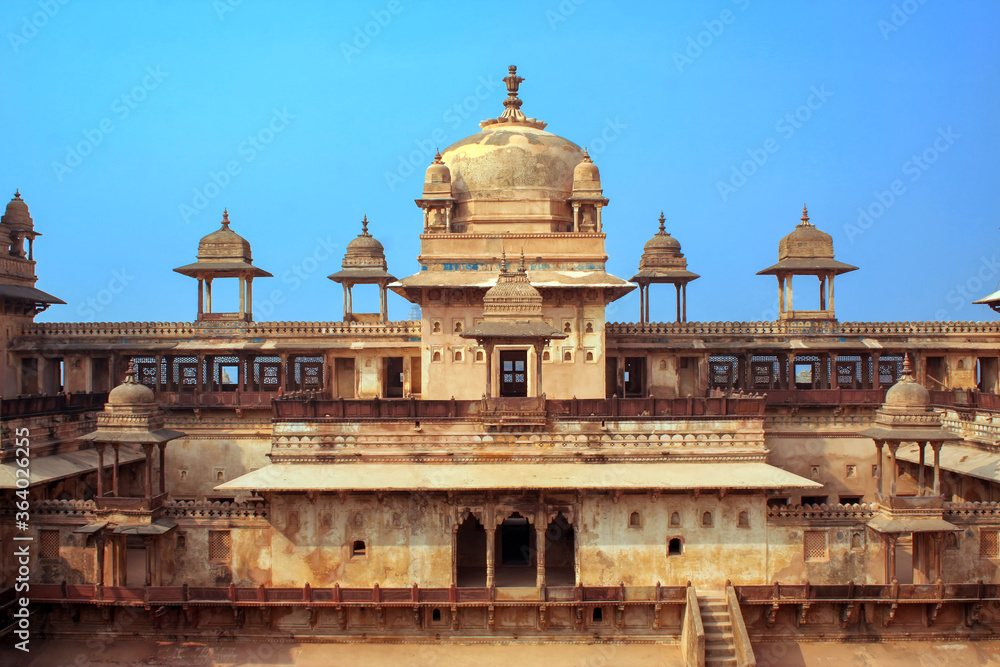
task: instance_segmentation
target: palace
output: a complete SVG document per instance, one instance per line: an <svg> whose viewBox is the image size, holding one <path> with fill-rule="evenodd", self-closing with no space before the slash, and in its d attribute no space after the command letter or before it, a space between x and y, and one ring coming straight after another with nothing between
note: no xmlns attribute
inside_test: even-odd
<svg viewBox="0 0 1000 667"><path fill-rule="evenodd" d="M617 233L598 167L587 152L522 112L517 69L510 67L503 113L434 157L416 204L422 214L418 273L400 279L390 273L375 221L363 220L332 280L343 287L342 321L260 323L253 318L253 285L272 276L254 263L250 243L223 211L220 228L201 239L195 261L174 270L198 281L194 322L35 323L34 316L61 300L36 288L35 225L19 192L0 221L0 330L3 439L0 445L1 540L32 536L31 596L37 632L52 638L159 637L185 642L237 637L280 641L653 642L693 665L755 665L755 648L772 641L989 640L1000 628L1000 322L839 322L835 312L834 279L864 280L864 270L835 259L832 238L804 210L778 243L778 261L758 273L778 278L779 316L770 322L692 322L687 320L687 284L697 278L661 215L629 281L606 272L605 235ZM636 323L607 322L607 307L638 286L641 301ZM419 307L420 321L388 321L389 290ZM650 301L666 289L676 321L650 322ZM9 548L0 561L0 579L10 601L18 566ZM214 282L238 281L238 304L212 302ZM30 529L14 520L19 490L30 489ZM377 312L355 312L357 287L377 296ZM30 443L30 475L18 437L23 431ZM60 278L50 267L43 285L57 292ZM692 256L693 269L715 271ZM998 293L981 301L1000 306Z"/></svg>

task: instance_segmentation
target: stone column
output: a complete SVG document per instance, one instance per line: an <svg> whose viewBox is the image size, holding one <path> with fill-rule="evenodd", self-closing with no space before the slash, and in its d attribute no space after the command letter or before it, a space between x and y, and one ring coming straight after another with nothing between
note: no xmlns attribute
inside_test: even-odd
<svg viewBox="0 0 1000 667"><path fill-rule="evenodd" d="M819 308L822 312L826 310L826 291L825 276L819 276L819 295L820 299L819 304Z"/></svg>
<svg viewBox="0 0 1000 667"><path fill-rule="evenodd" d="M197 310L198 318L200 319L204 312L204 281L199 278L198 281L198 297Z"/></svg>
<svg viewBox="0 0 1000 667"><path fill-rule="evenodd" d="M106 445L103 443L95 443L95 447L97 451L98 455L97 480L97 497L103 497L103 466L104 460L103 456Z"/></svg>
<svg viewBox="0 0 1000 667"><path fill-rule="evenodd" d="M239 315L242 320L245 316L246 310L246 281L244 276L239 276Z"/></svg>
<svg viewBox="0 0 1000 667"><path fill-rule="evenodd" d="M787 293L787 311L790 313L794 311L793 302L793 276L788 274L786 283Z"/></svg>
<svg viewBox="0 0 1000 667"><path fill-rule="evenodd" d="M686 283L681 285L682 309L682 321L687 322L686 311Z"/></svg>
<svg viewBox="0 0 1000 667"><path fill-rule="evenodd" d="M540 588L545 587L545 566L546 544L546 512L543 504L540 504L539 508L536 514L535 526L536 534L536 586Z"/></svg>
<svg viewBox="0 0 1000 667"><path fill-rule="evenodd" d="M934 470L933 493L936 497L941 495L940 478L940 454L943 443L941 442L930 442L934 456Z"/></svg>
<svg viewBox="0 0 1000 667"><path fill-rule="evenodd" d="M105 581L105 557L106 541L104 535L99 531L95 538L96 548L96 574L95 581L99 586L103 586Z"/></svg>
<svg viewBox="0 0 1000 667"><path fill-rule="evenodd" d="M484 342L486 366L486 384L485 397L492 397L492 381L493 359L493 355L494 347L493 343L488 342Z"/></svg>
<svg viewBox="0 0 1000 667"><path fill-rule="evenodd" d="M922 496L926 495L925 478L925 447L927 443L923 442L918 442L919 451L918 474L918 487L917 496Z"/></svg>
<svg viewBox="0 0 1000 667"><path fill-rule="evenodd" d="M884 495L885 493L883 481L883 474L884 464L883 451L884 441L880 440L875 440L877 452L876 486L878 493Z"/></svg>
<svg viewBox="0 0 1000 667"><path fill-rule="evenodd" d="M144 495L147 499L152 497L152 444L143 444L142 447L145 455L144 472Z"/></svg>
<svg viewBox="0 0 1000 667"><path fill-rule="evenodd" d="M486 558L486 584L487 588L495 586L495 541L496 523L495 508L491 502L487 508L485 520L486 537L487 541L486 545L487 549Z"/></svg>
<svg viewBox="0 0 1000 667"><path fill-rule="evenodd" d="M346 283L342 283L343 295L343 321L346 322L348 321L349 308L348 305L348 289Z"/></svg>
<svg viewBox="0 0 1000 667"><path fill-rule="evenodd" d="M253 317L252 300L252 289L253 275L247 277L246 282L247 303L246 308L246 312L248 316L248 319L252 321Z"/></svg>
<svg viewBox="0 0 1000 667"><path fill-rule="evenodd" d="M165 449L166 443L159 443L159 455L160 477L159 492L161 495L166 493L165 482L165 477L166 473L165 468Z"/></svg>
<svg viewBox="0 0 1000 667"><path fill-rule="evenodd" d="M210 278L206 278L206 313L213 313L212 304L212 285L213 279L209 277Z"/></svg>
<svg viewBox="0 0 1000 667"><path fill-rule="evenodd" d="M120 443L113 443L112 445L114 456L113 465L112 488L113 495L116 497L120 497L119 486L119 475L120 453Z"/></svg>
<svg viewBox="0 0 1000 667"><path fill-rule="evenodd" d="M896 578L896 545L898 537L896 534L888 534L888 541L887 568L887 584L891 584Z"/></svg>
<svg viewBox="0 0 1000 667"><path fill-rule="evenodd" d="M541 397L543 393L542 382L542 351L543 343L536 343L533 347L536 358L536 396Z"/></svg>
<svg viewBox="0 0 1000 667"><path fill-rule="evenodd" d="M834 275L830 273L828 281L828 309L831 315L835 312L834 301Z"/></svg>
<svg viewBox="0 0 1000 667"><path fill-rule="evenodd" d="M779 316L785 312L785 283L783 274L778 276L779 288Z"/></svg>
<svg viewBox="0 0 1000 667"><path fill-rule="evenodd" d="M900 442L887 442L890 459L891 468L891 474L890 478L891 482L890 489L890 496L897 496L897 488L898 474L896 458L896 453L900 444Z"/></svg>

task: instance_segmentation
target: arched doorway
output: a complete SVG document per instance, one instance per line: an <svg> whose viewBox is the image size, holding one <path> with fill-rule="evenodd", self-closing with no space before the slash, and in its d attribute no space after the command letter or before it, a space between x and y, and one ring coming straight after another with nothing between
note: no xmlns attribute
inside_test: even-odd
<svg viewBox="0 0 1000 667"><path fill-rule="evenodd" d="M526 518L519 513L515 512L497 526L495 536L496 553L495 584L500 587L530 587L535 585L536 567L535 531Z"/></svg>
<svg viewBox="0 0 1000 667"><path fill-rule="evenodd" d="M480 587L486 585L487 555L486 532L484 527L475 516L469 515L458 528L456 534L456 585L462 587Z"/></svg>
<svg viewBox="0 0 1000 667"><path fill-rule="evenodd" d="M573 527L561 511L549 524L545 533L545 580L547 586L570 586L575 585L575 536Z"/></svg>

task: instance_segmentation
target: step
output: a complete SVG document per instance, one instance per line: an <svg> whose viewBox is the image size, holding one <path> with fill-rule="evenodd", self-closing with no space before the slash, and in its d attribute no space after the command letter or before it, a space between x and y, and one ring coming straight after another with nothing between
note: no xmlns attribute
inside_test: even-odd
<svg viewBox="0 0 1000 667"><path fill-rule="evenodd" d="M718 648L710 648L706 647L706 660L708 657L727 658L735 659L735 649L730 647Z"/></svg>
<svg viewBox="0 0 1000 667"><path fill-rule="evenodd" d="M728 643L732 641L734 635L731 631L715 632L709 632L707 629L705 634L706 642L713 641L723 641Z"/></svg>
<svg viewBox="0 0 1000 667"><path fill-rule="evenodd" d="M706 656L705 667L727 667L731 666L735 667L738 663L735 658L707 658Z"/></svg>

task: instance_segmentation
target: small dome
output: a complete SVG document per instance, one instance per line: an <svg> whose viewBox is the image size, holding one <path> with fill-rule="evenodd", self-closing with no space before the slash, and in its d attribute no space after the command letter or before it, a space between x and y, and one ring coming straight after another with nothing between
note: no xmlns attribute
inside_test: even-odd
<svg viewBox="0 0 1000 667"><path fill-rule="evenodd" d="M224 211L220 229L202 238L199 244L198 259L203 260L224 261L231 260L252 263L250 243L229 228L230 223L227 210Z"/></svg>
<svg viewBox="0 0 1000 667"><path fill-rule="evenodd" d="M903 373L898 382L887 391L884 405L888 407L915 407L925 408L930 405L930 395L927 389L914 380L912 373L912 368L909 355L906 355L903 367Z"/></svg>
<svg viewBox="0 0 1000 667"><path fill-rule="evenodd" d="M815 258L834 259L834 254L832 236L818 229L810 223L807 210L804 205L801 221L791 233L782 238L779 244L779 261L791 258Z"/></svg>
<svg viewBox="0 0 1000 667"><path fill-rule="evenodd" d="M108 398L108 405L125 406L147 404L155 405L155 397L153 391L148 387L138 382L134 362L130 361L123 383L112 389Z"/></svg>
<svg viewBox="0 0 1000 667"><path fill-rule="evenodd" d="M348 243L342 265L344 269L361 267L386 269L387 265L382 244L369 234L367 217L365 216L362 223L362 233Z"/></svg>
<svg viewBox="0 0 1000 667"><path fill-rule="evenodd" d="M440 151L438 151L433 162L426 170L425 183L451 183L451 172L448 166L442 160Z"/></svg>
<svg viewBox="0 0 1000 667"><path fill-rule="evenodd" d="M574 182L589 181L600 181L600 175L598 167L592 161L586 149L585 148L583 160L574 168Z"/></svg>
<svg viewBox="0 0 1000 667"><path fill-rule="evenodd" d="M678 254L681 248L680 243L665 231L665 218L662 210L659 220L659 230L644 246L644 255L653 252L653 253L666 251L672 254Z"/></svg>
<svg viewBox="0 0 1000 667"><path fill-rule="evenodd" d="M0 218L0 223L8 229L12 231L33 231L33 221L30 215L28 207L21 197L19 191L16 191L14 197L8 204L5 212Z"/></svg>
<svg viewBox="0 0 1000 667"><path fill-rule="evenodd" d="M496 284L487 291L484 297L484 316L488 319L541 319L542 311L542 297L538 290L531 285L526 274L523 255L519 266L515 271L510 271L505 256L502 256L499 276Z"/></svg>

